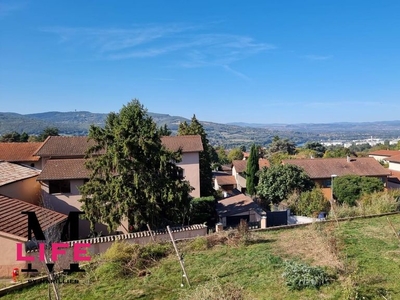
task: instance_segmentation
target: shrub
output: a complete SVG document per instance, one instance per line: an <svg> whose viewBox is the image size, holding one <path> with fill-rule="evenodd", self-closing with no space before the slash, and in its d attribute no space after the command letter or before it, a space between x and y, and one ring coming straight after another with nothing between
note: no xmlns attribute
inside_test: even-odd
<svg viewBox="0 0 400 300"><path fill-rule="evenodd" d="M206 197L196 198L192 199L190 203L189 220L191 224L199 224L207 222L209 226L214 224L216 219L215 212L215 204L216 204L214 196L210 196Z"/></svg>
<svg viewBox="0 0 400 300"><path fill-rule="evenodd" d="M330 283L332 279L322 268L318 267L314 267L299 263L291 261L285 263L285 269L282 275L286 281L286 285L292 290L300 290L306 288L318 288L326 284Z"/></svg>
<svg viewBox="0 0 400 300"><path fill-rule="evenodd" d="M338 177L334 180L333 187L333 192L336 198L340 204L345 203L351 206L355 206L357 201L364 194L369 194L374 192L383 191L384 187L383 183L380 179L373 177L364 177L353 175L347 175Z"/></svg>
<svg viewBox="0 0 400 300"><path fill-rule="evenodd" d="M318 186L312 190L304 192L299 195L296 193L291 195L288 200L288 204L291 211L297 215L312 217L317 217L318 213L323 211L325 212L329 211L330 207L330 203L326 200L322 191Z"/></svg>
<svg viewBox="0 0 400 300"><path fill-rule="evenodd" d="M400 210L400 191L395 190L391 191L376 192L371 194L364 194L359 201L357 201L355 206L351 206L345 203L341 205L336 206L335 211L337 217L342 218L358 216L369 215L386 213L398 211Z"/></svg>

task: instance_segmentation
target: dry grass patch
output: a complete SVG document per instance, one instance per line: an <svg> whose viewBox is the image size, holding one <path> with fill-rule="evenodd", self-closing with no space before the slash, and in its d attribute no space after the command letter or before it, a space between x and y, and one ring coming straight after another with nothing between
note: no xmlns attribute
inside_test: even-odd
<svg viewBox="0 0 400 300"><path fill-rule="evenodd" d="M281 255L289 257L295 257L305 261L308 261L312 264L318 266L325 266L340 270L343 268L343 264L339 256L341 246L334 234L334 228L325 228L316 223L298 230L290 230L280 231L278 238L274 244L273 251L276 255Z"/></svg>

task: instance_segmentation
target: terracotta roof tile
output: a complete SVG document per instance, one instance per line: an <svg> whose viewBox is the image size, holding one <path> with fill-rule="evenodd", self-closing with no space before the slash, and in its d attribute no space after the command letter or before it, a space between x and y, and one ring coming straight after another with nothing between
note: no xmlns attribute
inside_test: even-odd
<svg viewBox="0 0 400 300"><path fill-rule="evenodd" d="M247 164L248 160L233 160L232 163L233 167L235 167L236 172L240 173L244 173L245 172L247 168ZM259 162L259 168L261 169L264 167L269 168L270 166L270 164L268 160L266 159L261 159L260 157Z"/></svg>
<svg viewBox="0 0 400 300"><path fill-rule="evenodd" d="M183 153L188 152L198 152L203 151L203 147L201 137L200 135L185 135L183 136L163 136L161 139L163 145L168 149L172 151L177 151L181 148Z"/></svg>
<svg viewBox="0 0 400 300"><path fill-rule="evenodd" d="M346 158L329 158L307 159L294 159L284 160L282 164L292 164L303 168L308 175L313 179L324 178L330 178L334 174L338 176L350 175L369 176L386 176L390 174L390 171L381 166L378 161L371 157L365 158L352 158L349 163Z"/></svg>
<svg viewBox="0 0 400 300"><path fill-rule="evenodd" d="M370 152L369 155L379 156L392 157L390 156L400 155L400 151L396 150L378 150L376 151Z"/></svg>
<svg viewBox="0 0 400 300"><path fill-rule="evenodd" d="M25 142L23 143L0 143L0 160L11 162L25 162L23 161L31 162L39 161L40 157L33 155L43 143L39 142Z"/></svg>
<svg viewBox="0 0 400 300"><path fill-rule="evenodd" d="M87 136L50 136L43 144L38 150L35 154L42 157L84 157L86 150L91 146L95 145L95 142L93 140L89 140Z"/></svg>
<svg viewBox="0 0 400 300"><path fill-rule="evenodd" d="M28 237L27 231L28 225L28 216L20 213L23 211L34 211L37 217L43 231L50 227L59 223L67 219L67 215L62 214L54 211L28 203L24 201L0 195L0 231L27 239Z"/></svg>
<svg viewBox="0 0 400 300"><path fill-rule="evenodd" d="M34 168L22 166L17 164L6 162L2 161L4 162L0 162L0 186L3 186L10 183L22 180L36 176L40 175L40 170Z"/></svg>
<svg viewBox="0 0 400 300"><path fill-rule="evenodd" d="M220 174L216 176L215 177L217 181L217 183L219 186L230 185L234 185L236 184L236 180L234 176L228 175L222 175Z"/></svg>
<svg viewBox="0 0 400 300"><path fill-rule="evenodd" d="M392 156L385 159L386 161L391 162L400 163L400 155L395 155L397 156Z"/></svg>
<svg viewBox="0 0 400 300"><path fill-rule="evenodd" d="M233 159L232 164L235 169L237 173L242 173L246 171L247 164L247 160L234 160Z"/></svg>
<svg viewBox="0 0 400 300"><path fill-rule="evenodd" d="M75 179L88 179L90 176L90 171L85 167L84 162L85 164L85 159L51 159L47 161L47 162L41 173L36 180L44 181L45 180L52 180Z"/></svg>
<svg viewBox="0 0 400 300"><path fill-rule="evenodd" d="M270 166L270 161L269 163L268 159L264 159L260 158L259 161L259 168L262 169L264 167L269 168Z"/></svg>
<svg viewBox="0 0 400 300"><path fill-rule="evenodd" d="M220 217L230 216L249 211L250 209L255 210L261 213L263 212L260 208L250 197L243 194L240 194L235 196L229 197L219 201L216 206L216 209Z"/></svg>

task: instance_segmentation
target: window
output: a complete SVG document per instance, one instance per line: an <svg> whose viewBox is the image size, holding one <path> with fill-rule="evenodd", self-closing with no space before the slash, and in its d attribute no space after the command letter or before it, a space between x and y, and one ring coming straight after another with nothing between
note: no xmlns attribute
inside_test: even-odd
<svg viewBox="0 0 400 300"><path fill-rule="evenodd" d="M49 192L50 194L59 193L69 193L71 192L69 180L52 180L54 181L49 181Z"/></svg>

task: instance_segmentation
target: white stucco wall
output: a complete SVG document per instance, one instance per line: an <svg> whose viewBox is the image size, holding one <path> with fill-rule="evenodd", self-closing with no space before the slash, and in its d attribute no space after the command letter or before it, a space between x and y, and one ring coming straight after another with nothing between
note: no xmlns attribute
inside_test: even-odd
<svg viewBox="0 0 400 300"><path fill-rule="evenodd" d="M389 163L389 170L400 171L400 163L390 162Z"/></svg>

